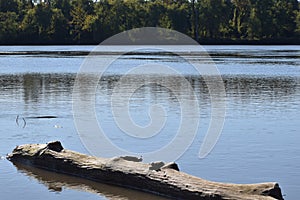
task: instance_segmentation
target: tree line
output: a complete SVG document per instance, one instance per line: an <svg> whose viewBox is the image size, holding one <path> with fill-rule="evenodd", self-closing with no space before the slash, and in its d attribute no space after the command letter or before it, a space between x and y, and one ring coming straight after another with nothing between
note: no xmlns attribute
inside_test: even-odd
<svg viewBox="0 0 300 200"><path fill-rule="evenodd" d="M300 17L299 4L298 0L177 0L43 0L36 3L30 0L0 0L0 44L96 44L117 33L135 28L144 27L161 27L176 30L182 33L186 34L199 41L213 42L236 41L240 42L247 41L267 41L272 42L281 41L296 41L300 42Z"/></svg>

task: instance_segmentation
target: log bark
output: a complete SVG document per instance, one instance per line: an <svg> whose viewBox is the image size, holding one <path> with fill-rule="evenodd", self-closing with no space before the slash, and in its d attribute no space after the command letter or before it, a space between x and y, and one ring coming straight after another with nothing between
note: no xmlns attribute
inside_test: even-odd
<svg viewBox="0 0 300 200"><path fill-rule="evenodd" d="M256 199L263 200L272 200L276 199L283 200L281 190L278 184L274 182L253 184L241 184L221 183L205 180L179 171L176 163L163 164L162 162L148 163L139 162L138 158L135 159L128 156L112 158L99 158L64 149L59 141L43 144L27 144L16 147L11 154L7 155L7 159L15 163L20 163L48 170L80 177L94 181L111 184L138 190L148 192L167 197L179 199L218 200L252 200Z"/></svg>

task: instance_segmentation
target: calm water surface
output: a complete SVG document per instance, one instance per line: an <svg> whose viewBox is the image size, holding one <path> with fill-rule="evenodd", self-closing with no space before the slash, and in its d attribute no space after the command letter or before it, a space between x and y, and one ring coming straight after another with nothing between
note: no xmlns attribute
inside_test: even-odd
<svg viewBox="0 0 300 200"><path fill-rule="evenodd" d="M210 97L203 78L176 56L172 55L140 54L123 56L107 70L98 85L96 99L96 112L99 123L104 130L111 133L108 137L115 144L125 149L141 154L161 148L173 138L180 123L180 105L174 91L152 84L142 87L135 91L130 101L130 113L134 121L141 126L149 124L148 108L152 104L161 104L167 112L168 119L161 134L146 140L131 138L121 133L113 119L110 104L110 98L114 87L122 76L134 66L148 62L170 65L180 72L188 80L198 97L200 110L200 124L197 136L190 147L177 162L182 171L214 181L242 183L249 183L279 181L286 199L298 199L300 172L300 46L205 46L215 62L223 78L227 96L226 118L221 137L212 152L204 159L198 159L199 150L208 127L210 115ZM0 185L1 199L62 199L158 199L158 197L138 192L44 171L20 165L14 165L5 159L5 155L10 152L16 145L28 143L45 143L51 140L61 140L66 148L88 154L78 135L73 121L72 104L72 96L74 80L78 71L88 52L92 50L94 46L0 46L0 110L0 124L1 128L0 141ZM178 85L177 77L165 77L163 81L174 86L179 94L187 95L185 89ZM153 78L146 73L132 75L132 82ZM54 115L56 119L35 119L30 117ZM124 93L131 88L132 84L125 84ZM197 61L198 57L191 54L190 58ZM126 50L125 46L115 51ZM18 125L15 120L19 114ZM83 87L89 87L88 81Z"/></svg>

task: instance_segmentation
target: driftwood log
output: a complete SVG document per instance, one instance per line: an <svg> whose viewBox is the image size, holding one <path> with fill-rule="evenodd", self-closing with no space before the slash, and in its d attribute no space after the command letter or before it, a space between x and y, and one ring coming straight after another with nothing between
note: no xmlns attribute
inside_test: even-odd
<svg viewBox="0 0 300 200"><path fill-rule="evenodd" d="M253 200L257 199L262 200L272 200L276 199L283 200L281 189L277 183L241 184L234 184L213 182L202 179L179 171L177 164L175 163L164 164L163 162L147 163L140 162L141 159L128 156L112 158L101 158L90 156L64 149L59 141L55 141L47 144L27 144L16 147L11 154L7 155L7 159L15 163L20 163L48 170L80 177L94 181L111 184L152 193L163 196L178 199L219 200L223 199L238 200Z"/></svg>

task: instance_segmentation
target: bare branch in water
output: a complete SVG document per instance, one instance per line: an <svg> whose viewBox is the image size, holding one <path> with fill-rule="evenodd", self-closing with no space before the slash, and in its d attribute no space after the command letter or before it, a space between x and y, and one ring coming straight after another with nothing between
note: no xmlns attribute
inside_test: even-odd
<svg viewBox="0 0 300 200"><path fill-rule="evenodd" d="M19 119L19 115L17 115L16 119L16 123L19 127L19 121L18 123Z"/></svg>
<svg viewBox="0 0 300 200"><path fill-rule="evenodd" d="M26 124L25 118L22 118L24 122L23 128L25 128Z"/></svg>

